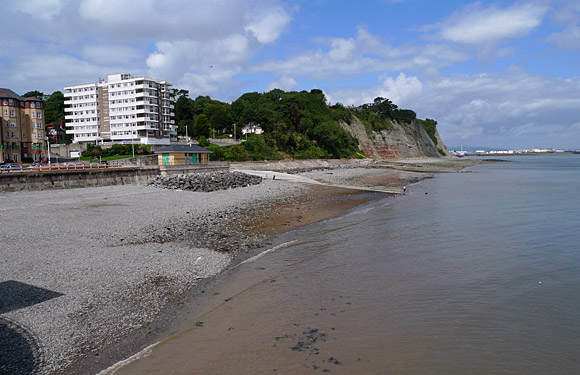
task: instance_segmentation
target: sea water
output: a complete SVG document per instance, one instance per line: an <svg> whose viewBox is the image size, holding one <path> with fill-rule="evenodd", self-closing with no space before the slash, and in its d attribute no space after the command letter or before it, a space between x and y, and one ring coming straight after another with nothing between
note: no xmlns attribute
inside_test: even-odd
<svg viewBox="0 0 580 375"><path fill-rule="evenodd" d="M580 374L580 155L552 155L511 157L502 162L475 167L467 173L441 174L430 180L411 186L406 196L375 201L345 215L277 236L265 256L255 257L225 275L204 297L193 325L154 347L145 358L126 367L120 374L143 373L185 374L299 374L322 373L349 374Z"/></svg>

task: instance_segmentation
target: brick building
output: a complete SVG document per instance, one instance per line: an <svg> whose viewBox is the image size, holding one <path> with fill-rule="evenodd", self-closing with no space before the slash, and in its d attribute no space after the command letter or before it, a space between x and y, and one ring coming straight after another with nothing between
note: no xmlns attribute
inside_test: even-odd
<svg viewBox="0 0 580 375"><path fill-rule="evenodd" d="M44 104L42 100L37 98L25 98L6 88L0 88L0 117L1 121L0 144L0 162L40 161L44 157L46 157L46 148L44 124Z"/></svg>

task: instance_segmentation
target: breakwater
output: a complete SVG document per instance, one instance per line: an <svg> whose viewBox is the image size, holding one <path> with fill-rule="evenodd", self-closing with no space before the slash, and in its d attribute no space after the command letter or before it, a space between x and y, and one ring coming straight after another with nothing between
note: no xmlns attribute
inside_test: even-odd
<svg viewBox="0 0 580 375"><path fill-rule="evenodd" d="M194 173L164 176L157 176L150 180L147 185L174 190L188 190L200 192L208 192L222 190L259 184L263 178L239 172L235 172L217 171L218 172L200 173Z"/></svg>

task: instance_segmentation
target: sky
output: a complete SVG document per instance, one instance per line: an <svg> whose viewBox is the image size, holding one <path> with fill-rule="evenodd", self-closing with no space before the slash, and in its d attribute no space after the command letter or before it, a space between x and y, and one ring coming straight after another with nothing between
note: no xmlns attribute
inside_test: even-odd
<svg viewBox="0 0 580 375"><path fill-rule="evenodd" d="M70 85L93 82L110 74L123 72L172 82L175 88L188 90L191 98L201 95L230 103L246 92L266 92L277 87L286 91L321 89L332 104L357 105L372 102L375 97L388 98L400 107L414 110L420 118L435 119L444 142L453 148L462 145L520 149L540 147L580 149L580 0L503 1L361 0L356 1L322 0L3 0L0 15L0 87L9 88L19 94L34 90L49 94Z"/></svg>

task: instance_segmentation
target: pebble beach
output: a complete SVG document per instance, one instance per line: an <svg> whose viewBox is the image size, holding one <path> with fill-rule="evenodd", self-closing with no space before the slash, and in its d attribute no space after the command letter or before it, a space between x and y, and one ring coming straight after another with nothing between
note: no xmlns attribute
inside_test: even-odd
<svg viewBox="0 0 580 375"><path fill-rule="evenodd" d="M0 340L3 346L0 373L23 374L27 373L46 374L96 373L141 348L165 332L167 323L203 284L226 270L263 243L271 235L330 217L380 196L385 193L364 193L331 185L374 186L397 188L430 177L430 173L458 171L467 164L450 159L446 161L429 159L393 165L378 165L366 162L359 165L335 163L322 169L317 166L300 167L300 175L323 183L314 185L265 178L259 184L232 189L207 192L162 189L157 186L129 185L46 191L31 191L0 194L2 250L0 254ZM278 170L293 172L292 168L279 166ZM244 165L246 169L260 169L255 165ZM262 165L262 169L275 169L273 165Z"/></svg>

